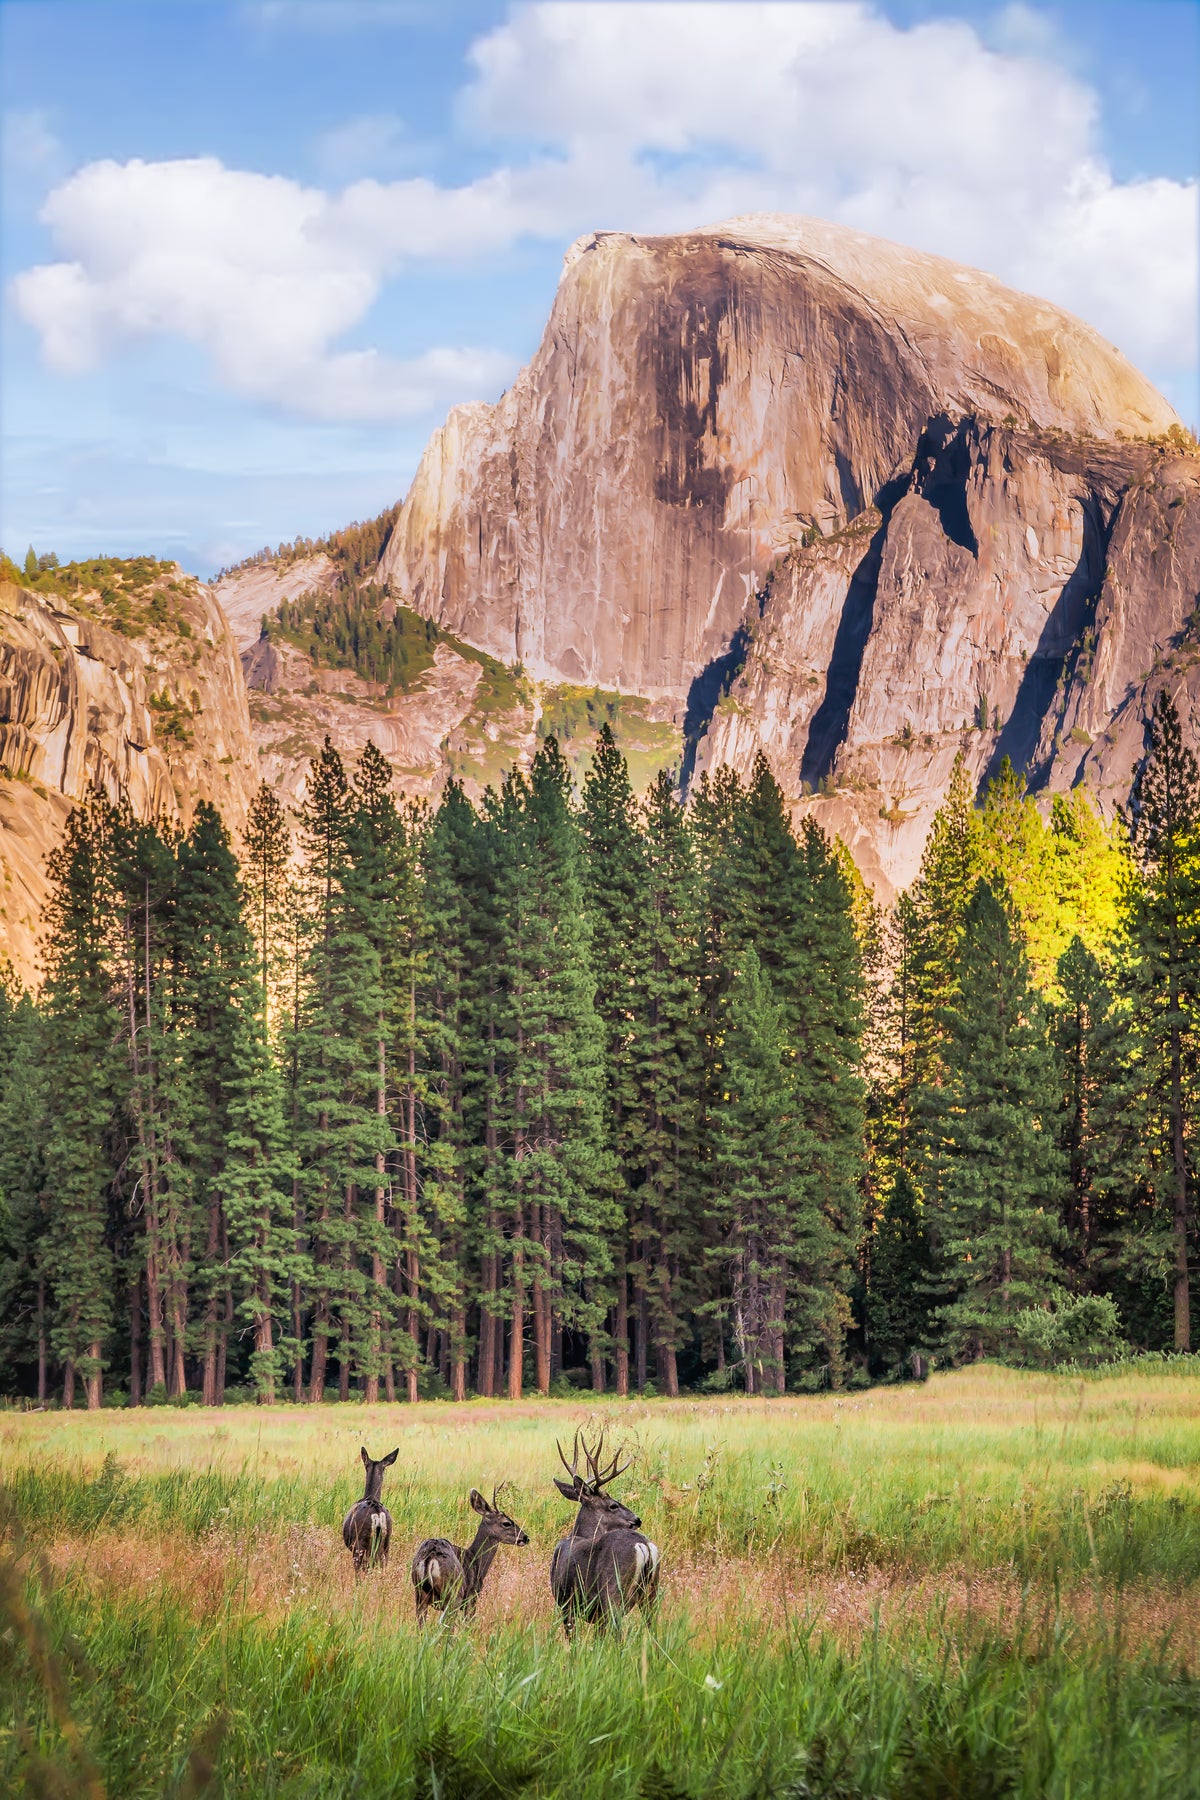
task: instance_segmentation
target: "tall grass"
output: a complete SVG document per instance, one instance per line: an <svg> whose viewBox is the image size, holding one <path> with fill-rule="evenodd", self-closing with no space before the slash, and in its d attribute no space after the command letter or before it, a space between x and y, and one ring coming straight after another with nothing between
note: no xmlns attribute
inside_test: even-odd
<svg viewBox="0 0 1200 1800"><path fill-rule="evenodd" d="M1200 1379L1130 1375L1096 1383L977 1370L892 1393L780 1403L422 1407L7 1417L0 1422L9 1564L0 1623L0 1791L121 1795L456 1796L828 1796L830 1800L998 1800L1002 1796L1200 1796L1200 1695L1195 1646L1200 1600ZM663 1601L654 1619L564 1644L546 1584L547 1552L572 1515L551 1486L555 1444L591 1411L639 1450L623 1489L664 1551ZM499 1480L534 1545L502 1552L475 1626L417 1632L406 1574L410 1545L426 1532L467 1533L466 1489ZM358 1445L402 1451L384 1494L394 1520L394 1562L356 1588L337 1530L343 1510L360 1491Z"/></svg>

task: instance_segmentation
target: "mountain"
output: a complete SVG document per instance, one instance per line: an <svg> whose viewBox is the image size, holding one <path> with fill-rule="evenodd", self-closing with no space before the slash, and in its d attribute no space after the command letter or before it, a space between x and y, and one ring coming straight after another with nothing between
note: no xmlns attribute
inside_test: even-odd
<svg viewBox="0 0 1200 1800"><path fill-rule="evenodd" d="M33 584L0 578L0 952L24 983L36 979L39 918L47 890L45 860L57 843L72 805L97 784L113 801L127 798L136 815L188 824L201 799L216 803L235 832L242 827L259 776L235 642L212 591L176 567L146 558L122 562L108 559L40 572Z"/></svg>
<svg viewBox="0 0 1200 1800"><path fill-rule="evenodd" d="M407 793L431 796L453 775L475 796L553 731L580 768L602 722L613 725L639 787L665 766L689 779L724 762L745 774L763 750L792 806L843 838L882 900L909 881L958 753L981 785L1008 755L1043 794L1085 781L1107 810L1127 798L1155 694L1169 682L1193 742L1200 740L1200 456L1171 408L1122 356L1079 320L973 270L818 221L761 215L669 237L596 232L569 251L540 349L497 404L457 407L430 441L405 500L380 519L254 557L210 587L148 558L6 572L0 588L0 938L20 975L32 976L46 855L92 779L145 815L188 821L200 797L216 799L236 832L261 775L294 799L327 732L348 757L373 738Z"/></svg>
<svg viewBox="0 0 1200 1800"><path fill-rule="evenodd" d="M797 812L811 812L843 837L884 896L909 879L958 751L981 781L1009 754L1044 789L1089 779L1107 803L1126 796L1154 686L1186 658L1200 578L1199 461L1172 408L1124 358L1085 324L982 273L817 221L764 214L670 237L593 233L570 250L540 349L498 404L456 408L428 445L380 563L379 575L401 603L543 683L595 684L669 708L696 768L727 761L745 772L761 747Z"/></svg>
<svg viewBox="0 0 1200 1800"><path fill-rule="evenodd" d="M604 722L613 728L637 787L645 787L661 767L680 768L684 743L670 703L578 685L537 682L513 662L505 663L389 597L375 582L377 558L347 557L338 549L345 532L333 540L334 556L318 546L295 557L287 548L222 575L214 590L236 630L249 697L251 726L263 776L293 800L303 793L310 762L327 733L347 757L354 757L372 740L389 761L403 793L431 798L452 775L476 798L514 765L528 766L542 738L556 733L569 760L580 765Z"/></svg>

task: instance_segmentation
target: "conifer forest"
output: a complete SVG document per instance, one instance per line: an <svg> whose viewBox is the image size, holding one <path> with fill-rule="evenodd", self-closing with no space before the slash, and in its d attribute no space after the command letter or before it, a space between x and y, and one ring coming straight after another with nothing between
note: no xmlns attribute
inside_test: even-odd
<svg viewBox="0 0 1200 1800"><path fill-rule="evenodd" d="M1169 698L1160 699L1129 813L1106 822L1080 789L1037 806L1009 764L977 795L959 764L913 885L886 914L875 907L848 854L809 820L796 829L765 761L745 785L725 769L699 780L685 806L666 773L638 800L608 727L578 790L554 739L476 806L451 782L436 808L395 801L388 764L371 745L350 768L327 739L294 815L263 785L238 855L219 814L202 804L186 832L144 823L97 795L74 811L54 860L39 994L5 988L0 1004L0 1376L6 1393L70 1405L257 1398L260 1402L742 1390L755 1395L851 1386L990 1355L1040 1367L1143 1349L1190 1348L1200 1045L1200 778Z"/></svg>

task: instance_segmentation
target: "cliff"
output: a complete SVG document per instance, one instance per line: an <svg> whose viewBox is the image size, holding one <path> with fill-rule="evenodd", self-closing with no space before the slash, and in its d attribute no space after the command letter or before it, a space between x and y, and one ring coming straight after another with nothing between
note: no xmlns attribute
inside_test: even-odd
<svg viewBox="0 0 1200 1800"><path fill-rule="evenodd" d="M1043 787L1085 778L1121 798L1141 747L1142 713L1156 674L1178 650L1200 585L1193 525L1196 462L1171 450L1185 443L1175 412L1121 355L1081 321L976 271L815 221L768 215L665 238L596 233L571 249L539 351L497 405L457 408L428 446L379 567L396 595L449 630L546 682L586 682L653 697L689 731L698 767L726 760L745 769L761 747L798 810L814 810L843 835L884 894L909 878L959 748L981 779L1008 753Z"/></svg>
<svg viewBox="0 0 1200 1800"><path fill-rule="evenodd" d="M23 982L36 981L39 919L46 892L46 859L59 840L72 805L97 784L113 801L125 796L140 818L161 817L187 825L201 799L214 801L235 833L242 829L258 777L241 672L227 622L209 590L171 566L103 564L99 587L90 587L86 574L56 579L48 592L0 582L0 949Z"/></svg>

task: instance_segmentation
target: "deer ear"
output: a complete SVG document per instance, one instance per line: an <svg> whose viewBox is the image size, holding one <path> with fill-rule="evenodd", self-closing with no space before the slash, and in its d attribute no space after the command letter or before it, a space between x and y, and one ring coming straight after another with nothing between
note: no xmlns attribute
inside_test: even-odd
<svg viewBox="0 0 1200 1800"><path fill-rule="evenodd" d="M581 1499L583 1490L582 1485L578 1480L569 1484L555 1478L554 1484L563 1496L569 1500L574 1501Z"/></svg>
<svg viewBox="0 0 1200 1800"><path fill-rule="evenodd" d="M389 1455L382 1459L383 1466L390 1466L394 1464L398 1456L398 1445Z"/></svg>
<svg viewBox="0 0 1200 1800"><path fill-rule="evenodd" d="M486 1501L482 1494L476 1489L471 1489L469 1497L469 1502L471 1506L477 1513L486 1514L489 1509Z"/></svg>
<svg viewBox="0 0 1200 1800"><path fill-rule="evenodd" d="M369 1467L371 1462L368 1452L365 1446L362 1446L360 1451L361 1457L364 1465Z"/></svg>

